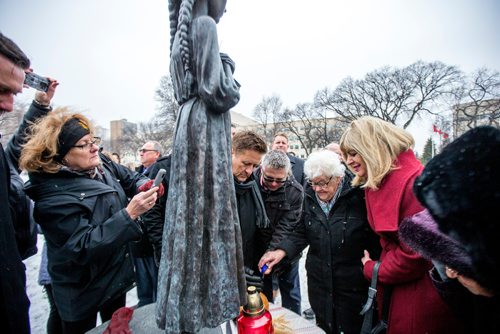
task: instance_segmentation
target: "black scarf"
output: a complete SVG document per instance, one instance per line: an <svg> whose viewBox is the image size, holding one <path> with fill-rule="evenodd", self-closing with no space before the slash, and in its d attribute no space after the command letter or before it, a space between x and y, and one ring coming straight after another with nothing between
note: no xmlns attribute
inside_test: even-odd
<svg viewBox="0 0 500 334"><path fill-rule="evenodd" d="M236 193L240 195L250 191L251 195L252 201L255 209L255 223L258 228L270 228L270 222L266 214L264 203L260 195L260 192L257 183L253 180L243 183L238 183L236 180L234 181Z"/></svg>

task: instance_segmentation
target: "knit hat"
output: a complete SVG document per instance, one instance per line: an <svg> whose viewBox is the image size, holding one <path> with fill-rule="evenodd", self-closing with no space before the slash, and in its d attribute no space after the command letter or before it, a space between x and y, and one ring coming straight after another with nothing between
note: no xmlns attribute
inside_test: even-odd
<svg viewBox="0 0 500 334"><path fill-rule="evenodd" d="M68 120L63 126L59 135L58 140L58 144L56 160L60 163L62 160L69 151L81 138L90 133L89 127L85 122L78 118L73 117Z"/></svg>
<svg viewBox="0 0 500 334"><path fill-rule="evenodd" d="M498 282L500 282L500 249L498 245L500 237L500 130L490 126L481 126L468 131L444 148L442 152L429 161L420 177L416 181L414 185L414 192L421 203L427 208L442 232L460 244L471 258L477 280L482 285L487 288L498 291Z"/></svg>

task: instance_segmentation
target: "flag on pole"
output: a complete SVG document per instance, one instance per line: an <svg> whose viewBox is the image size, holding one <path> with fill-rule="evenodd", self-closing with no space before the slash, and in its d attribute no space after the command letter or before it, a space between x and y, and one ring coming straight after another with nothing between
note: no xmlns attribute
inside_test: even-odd
<svg viewBox="0 0 500 334"><path fill-rule="evenodd" d="M440 129L434 124L433 125L433 132L437 133L445 139L449 138L449 134L445 132Z"/></svg>

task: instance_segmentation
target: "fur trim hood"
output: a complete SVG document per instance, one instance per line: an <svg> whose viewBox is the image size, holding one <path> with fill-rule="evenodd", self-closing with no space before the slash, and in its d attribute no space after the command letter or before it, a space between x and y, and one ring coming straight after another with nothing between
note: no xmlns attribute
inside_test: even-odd
<svg viewBox="0 0 500 334"><path fill-rule="evenodd" d="M442 152L429 161L420 177L416 181L414 185L414 192L421 203L427 208L442 232L460 244L471 258L478 282L485 287L498 292L500 279L500 249L499 245L500 234L500 130L490 126L481 126L468 131L444 148Z"/></svg>
<svg viewBox="0 0 500 334"><path fill-rule="evenodd" d="M399 228L399 234L401 241L420 254L425 258L429 260L434 260L447 265L467 277L476 278L476 274L473 267L471 259L462 245L439 230L438 225L427 210L424 210L411 217L404 219Z"/></svg>

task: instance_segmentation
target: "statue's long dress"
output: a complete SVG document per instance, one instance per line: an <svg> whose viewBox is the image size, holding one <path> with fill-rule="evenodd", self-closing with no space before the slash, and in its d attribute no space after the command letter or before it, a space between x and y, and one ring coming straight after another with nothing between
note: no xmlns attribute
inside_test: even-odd
<svg viewBox="0 0 500 334"><path fill-rule="evenodd" d="M245 302L245 290L241 238L231 164L230 108L239 102L239 86L230 73L224 71L219 52L215 21L206 15L193 20L191 27L192 67L195 84L192 97L181 105L177 121L172 158L172 165L166 213L161 262L159 272L156 312L157 323L166 333L197 332L204 327L213 328L238 315L240 303ZM172 50L170 69L176 100L182 101L184 70L179 47L179 33L177 33Z"/></svg>

